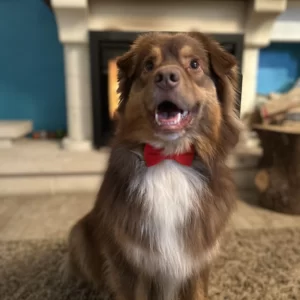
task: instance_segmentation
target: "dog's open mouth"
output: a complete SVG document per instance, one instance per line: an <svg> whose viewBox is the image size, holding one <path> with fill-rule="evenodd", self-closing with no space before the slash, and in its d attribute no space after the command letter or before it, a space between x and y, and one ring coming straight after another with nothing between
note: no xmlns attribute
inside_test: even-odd
<svg viewBox="0 0 300 300"><path fill-rule="evenodd" d="M191 115L190 111L181 109L177 105L170 101L165 101L158 105L156 109L155 114L155 119L157 124L161 129L166 130L180 130L184 128L190 121L191 119Z"/></svg>

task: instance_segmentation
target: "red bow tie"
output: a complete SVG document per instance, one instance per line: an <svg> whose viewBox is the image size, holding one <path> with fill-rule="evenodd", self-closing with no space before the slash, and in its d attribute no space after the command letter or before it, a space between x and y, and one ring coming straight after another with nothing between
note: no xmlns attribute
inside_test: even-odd
<svg viewBox="0 0 300 300"><path fill-rule="evenodd" d="M188 152L180 154L173 155L169 155L167 156L163 154L162 153L160 149L157 149L148 144L146 144L144 148L144 157L147 167L150 167L155 165L158 164L164 160L168 159L170 160L174 160L180 164L187 166L191 166L194 158L195 152L193 148Z"/></svg>

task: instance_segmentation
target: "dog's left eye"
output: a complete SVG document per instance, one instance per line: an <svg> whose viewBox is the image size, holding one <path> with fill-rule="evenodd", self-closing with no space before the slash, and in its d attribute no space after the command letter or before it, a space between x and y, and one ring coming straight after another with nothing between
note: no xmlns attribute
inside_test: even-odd
<svg viewBox="0 0 300 300"><path fill-rule="evenodd" d="M196 70L197 69L201 66L200 65L198 61L199 60L194 59L192 61L191 59L190 66L191 68Z"/></svg>
<svg viewBox="0 0 300 300"><path fill-rule="evenodd" d="M149 72L153 70L154 66L154 65L153 61L149 60L147 62L146 60L144 67L147 72Z"/></svg>

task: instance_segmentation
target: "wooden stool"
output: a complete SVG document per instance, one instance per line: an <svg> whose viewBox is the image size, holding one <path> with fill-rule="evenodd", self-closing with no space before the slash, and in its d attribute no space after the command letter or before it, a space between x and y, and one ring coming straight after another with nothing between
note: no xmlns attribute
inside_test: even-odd
<svg viewBox="0 0 300 300"><path fill-rule="evenodd" d="M259 201L260 205L266 208L274 210L279 212L291 214L300 214L300 127L292 126L260 125L256 125L252 127L257 133L260 139L263 150L263 155L259 163L259 171L256 176L255 183L260 193Z"/></svg>

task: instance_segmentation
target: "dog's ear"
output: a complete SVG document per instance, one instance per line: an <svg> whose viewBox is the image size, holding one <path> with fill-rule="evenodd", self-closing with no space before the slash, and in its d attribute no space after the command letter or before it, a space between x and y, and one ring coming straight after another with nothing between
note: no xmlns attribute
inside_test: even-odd
<svg viewBox="0 0 300 300"><path fill-rule="evenodd" d="M240 129L240 124L237 119L236 105L239 82L239 75L237 62L234 56L221 47L219 43L212 38L204 34L197 32L192 32L188 34L202 44L207 52L209 60L210 75L216 85L217 94L222 110L222 116L224 123L222 129L224 138L228 139L228 143L233 146L237 143Z"/></svg>
<svg viewBox="0 0 300 300"><path fill-rule="evenodd" d="M118 111L121 115L124 112L125 106L128 99L133 80L134 66L135 51L131 48L129 51L124 54L124 55L117 58L118 76L118 86L117 93L119 93L119 102Z"/></svg>
<svg viewBox="0 0 300 300"><path fill-rule="evenodd" d="M219 43L207 35L197 32L190 32L189 35L200 42L204 47L207 52L209 60L211 76L216 86L217 91L219 100L222 106L224 113L229 113L235 109L236 101L237 97L238 81L239 80L238 73L238 67L237 62L234 56L221 47Z"/></svg>

